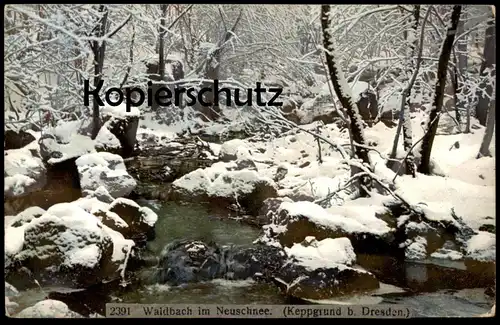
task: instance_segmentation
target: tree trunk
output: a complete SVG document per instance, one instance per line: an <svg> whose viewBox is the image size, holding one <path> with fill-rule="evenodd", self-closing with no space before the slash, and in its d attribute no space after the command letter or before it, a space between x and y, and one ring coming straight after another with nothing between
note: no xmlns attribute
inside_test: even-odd
<svg viewBox="0 0 500 325"><path fill-rule="evenodd" d="M409 87L406 96L404 107L402 110L403 122L402 120L403 136L403 146L406 154L408 152L406 159L405 158L406 173L415 177L414 157L411 151L412 145L413 144L412 137L411 119L410 114L411 97L411 93L412 87ZM411 78L413 71L415 68L415 63L413 58L416 47L418 42L417 33L419 23L420 15L420 5L415 5L413 13L414 18L414 22L412 27L413 31L413 39L410 45L410 62L408 72L407 71L408 78Z"/></svg>
<svg viewBox="0 0 500 325"><path fill-rule="evenodd" d="M341 69L336 53L335 55L334 45L332 41L332 36L329 31L329 19L330 5L321 5L321 23L323 35L323 45L326 50L325 54L327 66L334 90L350 120L350 126L352 134L352 138L355 143L355 153L363 162L369 166L370 162L367 149L365 148L366 144L364 133L363 122L357 106L352 97L350 88ZM370 183L367 177L361 177L361 195L364 196L367 194L363 187L367 187ZM353 173L360 172L353 169Z"/></svg>
<svg viewBox="0 0 500 325"><path fill-rule="evenodd" d="M490 106L487 119L487 123L485 132L479 151L478 158L485 156L491 156L489 149L493 135L493 133L495 126L495 98L493 97L490 103L491 103ZM495 93L493 93L493 96L495 96Z"/></svg>
<svg viewBox="0 0 500 325"><path fill-rule="evenodd" d="M446 37L443 43L438 63L437 79L436 84L433 106L430 112L426 132L423 138L420 153L421 157L418 172L425 174L430 174L430 159L432 147L438 126L439 120L439 115L441 111L443 103L445 86L447 77L448 65L461 13L461 6L456 4L453 8L451 18L451 25L447 31Z"/></svg>
<svg viewBox="0 0 500 325"><path fill-rule="evenodd" d="M97 89L102 77L103 66L106 46L106 42L104 40L99 46L99 42L93 41L92 45L92 49L94 54L94 89ZM92 125L92 139L95 139L97 136L101 126L99 103L96 97L97 96L93 96L93 102ZM98 11L104 14L98 23L95 37L99 38L104 36L106 32L108 13L107 6L101 5Z"/></svg>
<svg viewBox="0 0 500 325"><path fill-rule="evenodd" d="M488 21L488 26L486 30L485 41L483 56L483 62L481 66L480 73L481 77L490 79L486 77L491 73L492 79L496 75L494 67L496 64L496 46L495 23L494 17ZM484 82L478 93L479 99L476 109L476 115L481 125L485 126L490 105L490 100L493 90L492 82ZM482 92L485 91L486 95Z"/></svg>

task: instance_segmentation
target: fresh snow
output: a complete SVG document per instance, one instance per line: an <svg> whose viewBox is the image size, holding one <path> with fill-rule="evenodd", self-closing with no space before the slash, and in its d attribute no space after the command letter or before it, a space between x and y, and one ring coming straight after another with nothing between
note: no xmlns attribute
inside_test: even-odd
<svg viewBox="0 0 500 325"><path fill-rule="evenodd" d="M301 216L316 224L333 230L340 229L349 233L373 232L372 230L358 221L338 214L332 214L318 205L307 201L300 202L282 202L278 211L278 215L284 210L291 218Z"/></svg>
<svg viewBox="0 0 500 325"><path fill-rule="evenodd" d="M293 257L299 261L299 264L311 269L324 268L338 266L338 264L349 266L353 265L357 259L349 238L339 238L333 239L329 238L318 241L313 237L310 236L305 238L304 242L295 244L290 248L284 248L288 256Z"/></svg>
<svg viewBox="0 0 500 325"><path fill-rule="evenodd" d="M496 236L497 235L482 231L468 240L467 244L466 253L468 257L474 258L475 260L484 261L496 261Z"/></svg>
<svg viewBox="0 0 500 325"><path fill-rule="evenodd" d="M119 197L127 195L132 192L137 184L133 177L128 174L122 158L118 155L105 152L100 152L98 153L86 154L77 159L76 163L80 178L80 183L82 190L86 190L93 191L102 186L106 189L111 196L115 197Z"/></svg>
<svg viewBox="0 0 500 325"><path fill-rule="evenodd" d="M130 112L127 112L126 105L123 101L120 105L116 106L112 106L107 104L101 107L101 114L104 116L108 116L122 118L132 116L138 116L142 115L138 107L132 106L130 108Z"/></svg>

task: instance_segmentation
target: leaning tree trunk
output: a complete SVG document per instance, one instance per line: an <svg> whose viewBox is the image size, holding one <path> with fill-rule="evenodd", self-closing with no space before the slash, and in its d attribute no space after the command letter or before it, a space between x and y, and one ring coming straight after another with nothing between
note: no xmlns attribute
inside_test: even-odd
<svg viewBox="0 0 500 325"><path fill-rule="evenodd" d="M425 174L430 174L430 159L433 142L438 128L439 118L443 103L445 86L446 82L448 69L447 69L460 17L461 11L461 6L456 4L453 8L451 18L451 25L447 31L446 37L443 43L438 63L438 67L436 85L433 105L429 114L429 118L426 132L423 137L420 152L420 163L418 167L418 172Z"/></svg>
<svg viewBox="0 0 500 325"><path fill-rule="evenodd" d="M330 5L321 5L321 23L323 35L323 44L326 49L325 54L327 66L334 90L350 120L350 126L352 134L352 138L355 144L355 153L365 164L370 165L370 161L364 135L364 131L363 122L357 106L352 97L351 90L340 67L339 59L335 52L334 45L332 41L333 37L330 33L329 19ZM366 177L361 177L361 189L360 193L363 197L367 194L365 190L369 184L369 179ZM356 169L352 169L353 174L360 171Z"/></svg>
<svg viewBox="0 0 500 325"><path fill-rule="evenodd" d="M488 113L488 109L490 105L490 99L493 91L493 87L492 83L487 81L491 80L488 76L491 72L491 78L495 78L496 52L495 18L493 14L493 19L488 20L488 26L486 30L484 50L483 54L484 60L481 66L480 73L481 77L486 79L479 91L479 100L476 109L476 116L482 126L486 125L486 122Z"/></svg>

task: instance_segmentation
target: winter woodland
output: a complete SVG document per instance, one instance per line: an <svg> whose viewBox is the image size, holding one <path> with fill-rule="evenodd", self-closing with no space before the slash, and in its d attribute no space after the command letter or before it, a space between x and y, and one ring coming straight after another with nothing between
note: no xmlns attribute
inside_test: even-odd
<svg viewBox="0 0 500 325"><path fill-rule="evenodd" d="M413 304L418 315L473 316L494 312L496 247L495 152L495 91L496 73L495 6L478 5L308 5L17 4L4 6L4 187L6 314L16 317L102 317L105 302L135 302L176 303L206 303L204 293L190 296L192 287L205 283L216 302L284 304L297 301L317 304L383 302L392 294L411 293L402 304ZM200 95L208 105L187 105L184 96L177 105L143 104L127 112L124 103L113 107L104 97L109 88L146 90L149 81L154 89L212 89ZM282 106L261 106L247 100L256 95L246 92L257 84L280 89ZM214 80L232 91L239 91L248 103L238 106L226 95L214 96ZM102 107L93 95L87 105L83 104L85 80L93 91L102 81ZM438 301L445 307L430 311L421 306ZM472 302L472 291L479 292L484 302ZM226 298L219 288L226 286L235 298ZM255 234L242 245L243 234Z"/></svg>

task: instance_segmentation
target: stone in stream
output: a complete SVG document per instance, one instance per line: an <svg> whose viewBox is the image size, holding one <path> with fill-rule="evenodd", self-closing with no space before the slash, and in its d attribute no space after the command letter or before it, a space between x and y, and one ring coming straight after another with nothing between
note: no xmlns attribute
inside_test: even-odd
<svg viewBox="0 0 500 325"><path fill-rule="evenodd" d="M371 273L352 267L355 259L355 255L348 238L330 239L319 242L309 236L305 242L286 250L276 247L259 244L251 247L221 246L214 243L206 243L199 241L175 241L166 246L162 253L158 266L147 281L155 283L167 283L177 285L185 283L204 281L220 278L232 280L240 280L253 278L274 283L288 295L306 299L323 299L340 294L374 289L378 288L378 281Z"/></svg>
<svg viewBox="0 0 500 325"><path fill-rule="evenodd" d="M384 253L396 253L400 251L395 240L395 231L388 223L384 221L382 215L388 210L383 207L364 206L344 207L333 207L325 209L315 203L306 201L296 202L286 199L270 199L265 206L268 210L261 210L260 215L265 216L270 224L264 226L264 234L260 240L264 242L275 241L286 247L290 247L295 243L301 242L308 236L313 236L319 240L330 238L336 238L345 237L349 238L356 252L373 254ZM344 216L344 213L357 214L357 218Z"/></svg>
<svg viewBox="0 0 500 325"><path fill-rule="evenodd" d="M131 193L137 184L133 177L128 174L122 158L118 155L105 152L94 153L86 154L80 157L75 161L78 171L82 191L94 191L103 186L109 194L115 198L126 196Z"/></svg>
<svg viewBox="0 0 500 325"><path fill-rule="evenodd" d="M73 288L85 288L101 282L123 277L127 266L128 257L133 253L136 246L149 239L154 238L154 228L157 218L156 214L148 208L139 206L133 201L121 198L115 200L110 204L102 202L94 197L85 197L72 202L53 205L46 211L36 207L30 208L16 216L7 218L5 226L5 261L6 279L18 288L34 287L36 280L42 285L58 285Z"/></svg>
<svg viewBox="0 0 500 325"><path fill-rule="evenodd" d="M171 192L172 198L179 200L194 200L215 203L221 206L227 207L231 205L236 205L241 207L250 214L257 215L264 201L268 198L277 196L277 186L273 180L267 177L261 176L256 170L228 170L225 165L217 165L225 163L216 163L209 168L203 169L198 169L178 179L172 183Z"/></svg>

